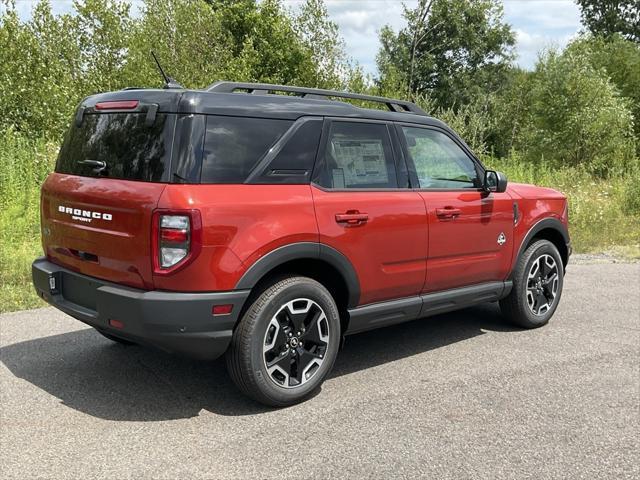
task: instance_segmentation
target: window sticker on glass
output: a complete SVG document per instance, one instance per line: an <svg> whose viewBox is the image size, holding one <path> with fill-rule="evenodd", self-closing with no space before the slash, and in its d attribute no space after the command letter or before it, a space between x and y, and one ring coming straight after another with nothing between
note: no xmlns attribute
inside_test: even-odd
<svg viewBox="0 0 640 480"><path fill-rule="evenodd" d="M378 139L346 140L340 139L332 139L332 146L336 163L340 166L343 173L343 182L348 185L352 185L378 183L386 183L389 181L382 140ZM334 185L336 180L334 172Z"/></svg>
<svg viewBox="0 0 640 480"><path fill-rule="evenodd" d="M342 168L334 168L336 169L332 169L332 180L333 180L332 184L333 188L338 188L340 189L345 188L345 179L344 172Z"/></svg>

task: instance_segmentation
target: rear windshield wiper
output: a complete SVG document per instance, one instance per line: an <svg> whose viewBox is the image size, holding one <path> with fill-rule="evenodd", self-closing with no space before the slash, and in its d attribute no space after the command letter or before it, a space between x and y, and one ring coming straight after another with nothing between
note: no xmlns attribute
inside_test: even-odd
<svg viewBox="0 0 640 480"><path fill-rule="evenodd" d="M107 163L104 161L86 159L77 162L78 164L93 167L93 172L99 174L106 170L107 168Z"/></svg>

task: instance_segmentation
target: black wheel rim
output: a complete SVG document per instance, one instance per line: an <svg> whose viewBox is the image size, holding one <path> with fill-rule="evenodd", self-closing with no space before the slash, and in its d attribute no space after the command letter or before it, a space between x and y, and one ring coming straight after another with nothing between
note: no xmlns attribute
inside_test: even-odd
<svg viewBox="0 0 640 480"><path fill-rule="evenodd" d="M546 314L552 307L557 296L559 285L559 269L556 261L551 255L543 254L535 259L530 268L527 279L527 303L531 312L535 315L540 316Z"/></svg>
<svg viewBox="0 0 640 480"><path fill-rule="evenodd" d="M297 388L305 384L315 376L325 360L327 349L329 345L329 324L326 314L320 306L312 300L304 298L299 298L283 304L271 319L267 327L263 341L263 361L269 378L278 386L286 388Z"/></svg>

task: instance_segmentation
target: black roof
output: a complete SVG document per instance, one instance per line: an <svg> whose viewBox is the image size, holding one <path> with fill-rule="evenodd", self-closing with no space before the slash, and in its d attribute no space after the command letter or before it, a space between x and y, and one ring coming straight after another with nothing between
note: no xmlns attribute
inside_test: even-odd
<svg viewBox="0 0 640 480"><path fill-rule="evenodd" d="M443 122L427 115L417 105L406 101L317 89L263 84L250 84L227 82L220 82L202 90L176 89L130 89L94 95L84 99L80 106L90 111L97 102L121 100L138 100L142 103L157 104L159 112L170 113L188 113L287 119L294 120L303 116L326 116L414 123L441 127L450 130ZM332 100L336 97L376 102L387 105L389 111L358 107L348 102ZM269 93L270 90L302 93L299 95L281 95ZM244 93L235 93L239 89Z"/></svg>

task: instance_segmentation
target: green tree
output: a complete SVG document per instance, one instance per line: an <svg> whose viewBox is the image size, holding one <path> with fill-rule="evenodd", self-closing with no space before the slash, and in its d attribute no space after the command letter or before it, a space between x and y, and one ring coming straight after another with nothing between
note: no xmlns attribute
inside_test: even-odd
<svg viewBox="0 0 640 480"><path fill-rule="evenodd" d="M310 52L296 31L293 17L287 14L280 0L266 0L259 2L252 0L233 1L229 0L209 0L212 9L216 14L224 31L231 37L233 46L231 49L239 65L243 65L240 72L234 74L233 79L238 80L259 81L290 84L299 83L307 84L313 81L316 70Z"/></svg>
<svg viewBox="0 0 640 480"><path fill-rule="evenodd" d="M381 47L377 59L380 75L379 84L384 85L389 83L387 77L392 76L392 83L404 83L411 96L428 93L434 98L438 106L446 108L452 107L457 108L475 96L498 89L512 60L515 37L509 25L503 22L503 12L501 4L496 0L421 0L415 9L404 8L404 15L408 26L396 33L388 26L383 28L380 34Z"/></svg>
<svg viewBox="0 0 640 480"><path fill-rule="evenodd" d="M493 96L490 112L493 121L491 131L487 136L487 141L493 154L502 157L506 157L516 148L525 151L530 148L528 132L531 124L532 89L534 73L515 67L506 75L505 81L499 93Z"/></svg>
<svg viewBox="0 0 640 480"><path fill-rule="evenodd" d="M64 130L66 121L78 98L75 83L81 70L78 47L71 34L74 21L70 15L53 16L49 1L40 1L33 10L31 20L27 23L20 22L13 2L7 3L5 12L0 16L0 99L0 128L6 128L12 126L18 131L31 136L50 135L57 136Z"/></svg>
<svg viewBox="0 0 640 480"><path fill-rule="evenodd" d="M581 9L582 22L590 32L597 36L609 37L615 34L620 34L629 40L636 42L640 42L640 0L576 0Z"/></svg>
<svg viewBox="0 0 640 480"><path fill-rule="evenodd" d="M162 86L163 81L150 55L151 49L157 54L166 72L187 87L194 88L203 88L216 80L230 76L231 70L241 75L242 64L233 62L232 40L222 27L219 14L212 10L203 0L191 0L187 2L179 0L146 0L142 8L140 19L134 23L130 39L126 63L123 69L124 82L130 86Z"/></svg>
<svg viewBox="0 0 640 480"><path fill-rule="evenodd" d="M130 16L130 5L124 1L112 0L75 0L73 6L76 13L72 19L73 32L67 32L75 36L80 54L79 61L82 69L72 72L76 77L75 84L79 86L83 94L87 94L115 90L125 86L122 72L128 52L129 40L129 35L135 25Z"/></svg>
<svg viewBox="0 0 640 480"><path fill-rule="evenodd" d="M535 160L545 159L559 162L564 165L579 166L597 175L612 176L635 170L638 161L635 155L635 141L633 131L633 117L629 109L628 101L622 97L603 69L595 69L586 53L569 49L561 54L551 51L542 56L537 65L531 81L529 123L519 146L523 150L527 150L529 157Z"/></svg>
<svg viewBox="0 0 640 480"><path fill-rule="evenodd" d="M624 39L621 35L615 34L608 38L588 36L577 39L566 48L570 51L581 51L587 56L591 64L597 69L603 69L617 88L621 96L626 97L634 117L634 126L636 134L636 138L640 138L640 44Z"/></svg>
<svg viewBox="0 0 640 480"><path fill-rule="evenodd" d="M309 86L328 88L340 88L345 86L344 80L350 78L352 68L349 63L345 50L345 45L339 33L338 25L330 19L323 0L306 0L294 18L294 28L298 36L309 53L313 67Z"/></svg>

